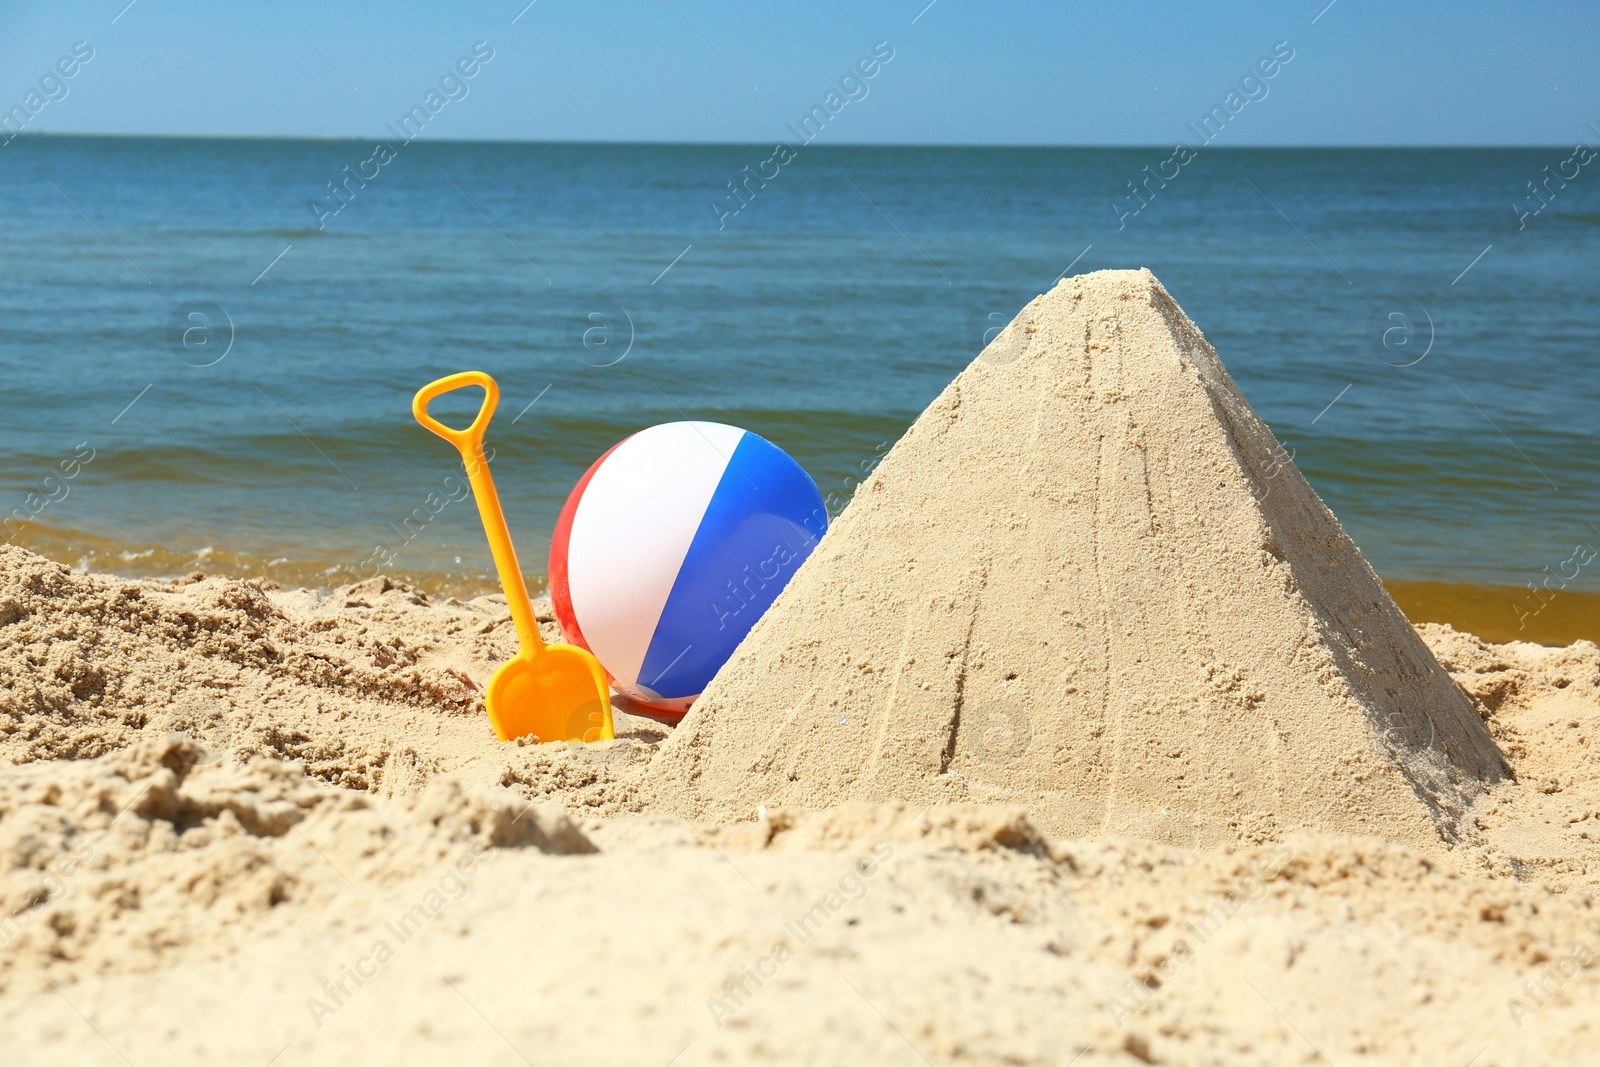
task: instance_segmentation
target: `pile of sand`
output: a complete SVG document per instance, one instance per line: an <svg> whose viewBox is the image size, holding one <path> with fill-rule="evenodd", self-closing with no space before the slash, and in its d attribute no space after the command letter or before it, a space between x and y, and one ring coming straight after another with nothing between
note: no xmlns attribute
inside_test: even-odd
<svg viewBox="0 0 1600 1067"><path fill-rule="evenodd" d="M78 573L19 549L0 548L0 1056L6 1062L472 1063L1161 1063L1424 1062L1489 1065L1574 1062L1600 1040L1600 648L1489 644L1442 626L1409 627L1333 519L1244 402L1209 347L1148 273L1106 273L1068 281L1034 302L916 423L678 730L620 708L617 740L592 745L496 743L482 709L482 686L516 643L503 598L437 601L381 578L324 594L200 575L166 583Z"/></svg>
<svg viewBox="0 0 1600 1067"><path fill-rule="evenodd" d="M1474 806L1474 821L1482 835L1482 849L1461 849L1464 863L1472 856L1522 879L1600 892L1600 647L1586 640L1561 649L1517 642L1495 646L1442 625L1426 624L1418 629L1437 657L1475 702L1518 779L1491 791Z"/></svg>
<svg viewBox="0 0 1600 1067"><path fill-rule="evenodd" d="M1116 832L1200 845L1318 825L1426 844L1472 836L1469 802L1506 773L1502 758L1469 701L1441 669L1333 517L1244 399L1203 337L1148 271L1105 271L1066 280L1030 304L923 414L866 481L803 568L738 649L647 772L649 783L688 815L744 817L759 804L827 805L842 798L1021 803L1054 833Z"/></svg>
<svg viewBox="0 0 1600 1067"><path fill-rule="evenodd" d="M516 637L502 596L435 602L381 576L322 596L311 590L279 591L270 584L193 575L170 583L78 573L19 548L0 545L0 757L9 762L91 757L176 730L236 760L258 755L302 762L310 773L335 786L393 794L417 791L435 774L448 771L465 781L559 791L568 806L605 812L632 801L630 783L667 727L620 712L618 741L571 758L547 745L496 745L483 709L482 691L497 665L516 652ZM535 603L548 638L558 639L547 598Z"/></svg>

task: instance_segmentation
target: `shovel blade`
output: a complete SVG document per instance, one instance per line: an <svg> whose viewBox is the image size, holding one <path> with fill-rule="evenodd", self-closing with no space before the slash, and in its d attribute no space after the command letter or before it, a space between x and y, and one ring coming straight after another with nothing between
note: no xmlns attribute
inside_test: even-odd
<svg viewBox="0 0 1600 1067"><path fill-rule="evenodd" d="M540 742L573 741L591 742L615 737L605 673L591 653L572 645L550 644L537 653L520 653L496 669L486 692L486 707L492 725L501 741L532 735Z"/></svg>

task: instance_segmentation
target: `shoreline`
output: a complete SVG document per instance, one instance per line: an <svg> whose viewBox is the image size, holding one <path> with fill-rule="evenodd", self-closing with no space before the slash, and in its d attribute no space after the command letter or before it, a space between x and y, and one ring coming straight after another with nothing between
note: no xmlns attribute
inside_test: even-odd
<svg viewBox="0 0 1600 1067"><path fill-rule="evenodd" d="M432 596L467 600L501 592L485 551L480 559L465 562L458 573L400 567L363 569L360 559L348 562L265 557L209 546L196 553L178 553L155 547L133 550L109 539L79 531L51 529L32 524L11 542L81 572L103 573L131 580L182 578L198 572L207 576L269 581L284 589L307 588L326 594L339 587L382 575ZM1600 590L1542 589L1490 583L1379 577L1412 624L1441 623L1493 643L1523 641L1560 648L1582 639L1600 643ZM530 596L538 597L548 590L547 574L523 565ZM542 550L543 539L533 542Z"/></svg>

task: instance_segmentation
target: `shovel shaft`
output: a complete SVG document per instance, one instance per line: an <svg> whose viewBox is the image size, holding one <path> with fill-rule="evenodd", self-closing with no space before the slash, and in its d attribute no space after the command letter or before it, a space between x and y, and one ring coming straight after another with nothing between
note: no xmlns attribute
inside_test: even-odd
<svg viewBox="0 0 1600 1067"><path fill-rule="evenodd" d="M484 436L499 399L498 385L489 374L479 371L468 371L450 375L428 384L415 395L412 411L419 423L457 448L461 455L474 494L503 590L508 602L522 650L530 655L542 652L545 646L542 640L483 447ZM427 405L440 395L467 386L480 386L486 393L477 416L469 427L460 431L447 426L428 414Z"/></svg>

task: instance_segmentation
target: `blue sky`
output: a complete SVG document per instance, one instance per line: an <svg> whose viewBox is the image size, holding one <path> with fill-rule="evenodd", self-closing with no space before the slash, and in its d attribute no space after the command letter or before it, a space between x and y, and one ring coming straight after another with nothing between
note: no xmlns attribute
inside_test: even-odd
<svg viewBox="0 0 1600 1067"><path fill-rule="evenodd" d="M1040 144L1172 144L1280 40L1295 54L1219 143L1242 145L1571 144L1600 124L1600 6L1568 0L1420 0L1403 4L1374 0L1207 3L1114 3L1108 0L1001 3L951 0L854 3L826 0L774 10L730 0L590 0L462 0L456 3L215 0L71 0L8 5L0 15L0 111L20 103L76 41L88 41L95 55L29 122L29 131L368 137L412 107L476 41L488 41L495 55L424 136L451 139L772 142L881 40L895 55L827 133L829 143Z"/></svg>

